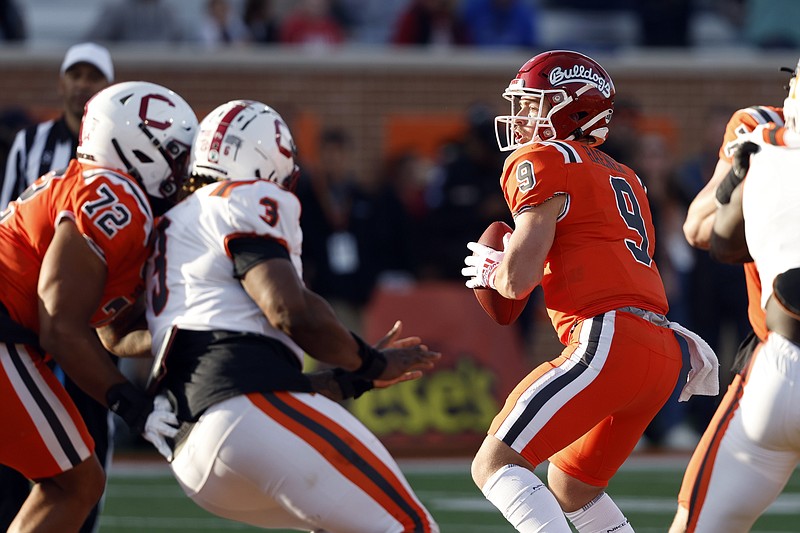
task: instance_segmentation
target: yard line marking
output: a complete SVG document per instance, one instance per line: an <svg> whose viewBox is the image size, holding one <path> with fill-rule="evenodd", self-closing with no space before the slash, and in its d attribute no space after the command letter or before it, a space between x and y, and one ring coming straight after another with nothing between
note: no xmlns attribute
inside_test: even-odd
<svg viewBox="0 0 800 533"><path fill-rule="evenodd" d="M123 484L114 483L107 488L106 494L112 497L137 498L148 498L152 497L165 498L187 498L185 494L177 483L171 486L155 486L149 485Z"/></svg>
<svg viewBox="0 0 800 533"><path fill-rule="evenodd" d="M488 501L480 497L448 497L444 495L418 491L418 495L424 500L428 502L428 506L437 510L448 511L497 512L496 508ZM677 507L677 501L672 498L655 498L615 497L611 496L614 501L623 512L627 509L634 510L638 513L673 513ZM800 506L800 494L793 493L791 494L781 494L775 502L768 508L764 514L775 515L796 515Z"/></svg>
<svg viewBox="0 0 800 533"><path fill-rule="evenodd" d="M219 518L193 518L159 517L116 516L102 514L100 518L100 524L105 527L134 528L154 528L158 531L166 529L212 530L229 529L252 529L252 526Z"/></svg>

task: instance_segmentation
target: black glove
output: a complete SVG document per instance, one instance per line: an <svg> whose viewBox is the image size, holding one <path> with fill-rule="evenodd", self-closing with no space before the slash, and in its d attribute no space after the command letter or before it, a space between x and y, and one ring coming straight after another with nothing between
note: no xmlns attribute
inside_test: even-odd
<svg viewBox="0 0 800 533"><path fill-rule="evenodd" d="M750 156L760 151L761 147L751 141L747 141L736 147L732 157L732 168L717 188L715 192L715 196L719 205L725 205L729 203L734 190L744 179L749 169L750 163Z"/></svg>
<svg viewBox="0 0 800 533"><path fill-rule="evenodd" d="M148 415L153 409L153 399L146 395L145 392L139 389L129 382L125 381L111 386L106 393L106 398L107 404L110 410L120 416L130 428L134 435L138 435L143 432Z"/></svg>
<svg viewBox="0 0 800 533"><path fill-rule="evenodd" d="M333 378L340 388L343 399L356 398L360 397L364 393L374 388L374 381L360 377L353 373L340 368L333 368Z"/></svg>

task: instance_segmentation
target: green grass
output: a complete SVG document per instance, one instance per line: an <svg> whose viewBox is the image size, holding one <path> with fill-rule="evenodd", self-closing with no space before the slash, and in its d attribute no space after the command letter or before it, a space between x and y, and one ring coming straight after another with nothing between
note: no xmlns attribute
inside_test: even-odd
<svg viewBox="0 0 800 533"><path fill-rule="evenodd" d="M118 463L110 478L104 512L101 519L101 533L205 533L237 531L258 531L251 527L218 518L202 510L184 495L164 465L155 468L152 463ZM411 485L437 520L443 533L497 533L513 531L496 509L485 500L470 480L468 461L432 460L427 462L400 462ZM628 517L638 533L662 533L667 530L675 509L675 500L686 458L648 460L640 457L629 462L611 483L609 492ZM797 532L800 519L800 475L796 472L781 497L756 524L753 533ZM543 469L540 478L545 478Z"/></svg>

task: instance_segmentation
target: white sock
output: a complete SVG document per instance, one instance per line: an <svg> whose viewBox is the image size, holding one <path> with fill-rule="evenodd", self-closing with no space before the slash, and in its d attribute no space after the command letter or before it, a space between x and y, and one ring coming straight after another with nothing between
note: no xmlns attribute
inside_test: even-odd
<svg viewBox="0 0 800 533"><path fill-rule="evenodd" d="M606 493L602 494L577 511L566 513L566 516L575 527L579 533L635 533L627 519L613 501Z"/></svg>
<svg viewBox="0 0 800 533"><path fill-rule="evenodd" d="M554 496L532 471L517 465L506 465L493 474L481 489L485 497L498 508L509 523L520 533L570 533L570 528L558 503Z"/></svg>

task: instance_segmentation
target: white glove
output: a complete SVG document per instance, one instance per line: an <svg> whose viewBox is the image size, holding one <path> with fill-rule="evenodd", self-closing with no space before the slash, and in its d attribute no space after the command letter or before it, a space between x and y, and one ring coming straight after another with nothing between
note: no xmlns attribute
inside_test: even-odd
<svg viewBox="0 0 800 533"><path fill-rule="evenodd" d="M732 154L737 147L747 141L753 142L759 145L770 145L797 149L800 148L800 134L784 126L779 126L774 123L764 123L756 126L752 131L738 134L736 138L726 145L726 153Z"/></svg>
<svg viewBox="0 0 800 533"><path fill-rule="evenodd" d="M469 278L466 282L466 287L471 288L486 287L495 288L494 282L496 270L505 255L505 250L511 237L511 233L506 233L503 238L503 251L496 250L476 242L468 242L467 247L473 254L466 256L464 261L467 266L462 269L462 275Z"/></svg>
<svg viewBox="0 0 800 533"><path fill-rule="evenodd" d="M173 451L165 439L175 437L178 431L179 422L176 415L169 401L165 395L159 395L154 398L153 411L148 415L142 435L146 440L153 444L160 454L165 457L170 463L173 458Z"/></svg>
<svg viewBox="0 0 800 533"><path fill-rule="evenodd" d="M758 125L746 138L758 144L768 144L790 148L800 148L800 135L793 130L787 127L780 127L773 123L769 123Z"/></svg>

